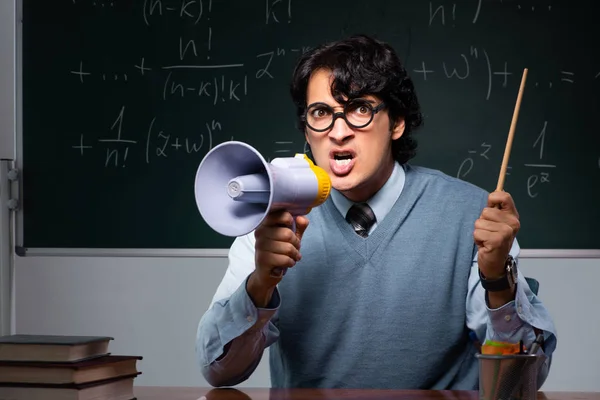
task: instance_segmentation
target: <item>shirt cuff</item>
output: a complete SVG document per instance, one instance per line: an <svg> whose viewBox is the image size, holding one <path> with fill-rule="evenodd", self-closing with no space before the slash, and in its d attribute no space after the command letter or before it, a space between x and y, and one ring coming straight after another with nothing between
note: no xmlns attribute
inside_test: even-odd
<svg viewBox="0 0 600 400"><path fill-rule="evenodd" d="M265 308L257 308L248 293L247 286L248 276L239 287L231 296L228 302L234 324L239 327L242 331L237 331L241 334L249 329L258 330L262 329L278 309L280 305L280 296L276 287L271 299ZM223 343L224 346L228 341Z"/></svg>
<svg viewBox="0 0 600 400"><path fill-rule="evenodd" d="M493 309L487 308L490 321L494 331L498 334L510 335L517 330L523 325L523 322L518 315L516 311L516 301L514 300L499 308Z"/></svg>
<svg viewBox="0 0 600 400"><path fill-rule="evenodd" d="M257 313L256 322L251 329L254 330L262 330L268 323L273 316L278 310L281 302L279 292L276 286L271 298L271 299L265 308L255 308ZM246 291L246 293L248 298L253 306L254 305Z"/></svg>
<svg viewBox="0 0 600 400"><path fill-rule="evenodd" d="M489 308L486 298L486 306L491 326L491 330L494 334L494 339L499 341L514 342L521 340L523 334L522 329L526 326L530 326L529 322L533 319L526 316L530 309L530 305L521 282L518 282L515 293L515 299L496 309Z"/></svg>

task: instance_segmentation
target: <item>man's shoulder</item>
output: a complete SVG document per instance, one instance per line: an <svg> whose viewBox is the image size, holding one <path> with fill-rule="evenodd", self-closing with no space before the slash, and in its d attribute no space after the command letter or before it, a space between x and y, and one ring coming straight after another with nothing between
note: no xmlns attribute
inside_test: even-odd
<svg viewBox="0 0 600 400"><path fill-rule="evenodd" d="M418 165L407 164L405 167L407 174L414 174L419 179L426 179L429 185L442 187L445 191L449 190L453 193L462 193L473 196L482 196L487 197L490 193L482 188L472 183L447 174L440 170Z"/></svg>

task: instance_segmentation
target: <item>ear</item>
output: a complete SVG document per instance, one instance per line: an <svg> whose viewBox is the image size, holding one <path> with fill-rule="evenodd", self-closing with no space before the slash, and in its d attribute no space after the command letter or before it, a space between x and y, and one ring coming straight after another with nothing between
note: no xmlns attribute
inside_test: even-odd
<svg viewBox="0 0 600 400"><path fill-rule="evenodd" d="M396 140L400 138L403 134L405 129L405 122L404 118L399 118L396 122L396 123L392 130L391 135L392 140Z"/></svg>

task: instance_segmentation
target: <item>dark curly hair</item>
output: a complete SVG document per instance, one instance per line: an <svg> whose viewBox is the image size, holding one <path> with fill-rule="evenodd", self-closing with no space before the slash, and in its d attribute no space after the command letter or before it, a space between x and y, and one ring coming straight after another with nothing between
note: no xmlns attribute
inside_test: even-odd
<svg viewBox="0 0 600 400"><path fill-rule="evenodd" d="M373 95L382 99L386 104L390 120L390 130L399 117L405 119L405 129L403 135L392 143L393 158L403 164L415 156L417 144L412 135L413 131L424 122L413 84L394 49L388 44L366 35L355 35L346 39L323 44L303 54L295 67L290 88L291 97L296 107L297 119L297 127L304 133L306 126L304 119L307 104L306 100L308 83L312 73L319 69L332 70L334 78L331 88L331 92L338 103L344 104L344 97L351 99L367 95Z"/></svg>

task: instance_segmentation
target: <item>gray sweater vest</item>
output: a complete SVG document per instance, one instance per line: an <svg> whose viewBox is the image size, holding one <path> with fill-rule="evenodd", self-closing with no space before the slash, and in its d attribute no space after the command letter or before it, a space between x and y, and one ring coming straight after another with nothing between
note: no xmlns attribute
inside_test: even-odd
<svg viewBox="0 0 600 400"><path fill-rule="evenodd" d="M331 199L308 214L310 224L304 235L301 248L302 260L286 274L279 286L281 305L273 320L280 333L279 339L270 348L271 381L273 387L456 389L477 389L478 375L474 346L469 342L465 312L468 277L476 249L473 238L474 223L487 201L487 192L470 184L429 169L407 165L405 186L401 195L389 213L368 238L359 237L336 209Z"/></svg>

